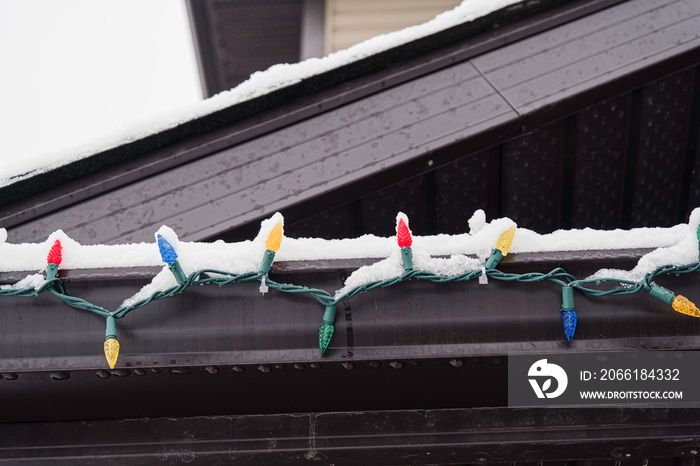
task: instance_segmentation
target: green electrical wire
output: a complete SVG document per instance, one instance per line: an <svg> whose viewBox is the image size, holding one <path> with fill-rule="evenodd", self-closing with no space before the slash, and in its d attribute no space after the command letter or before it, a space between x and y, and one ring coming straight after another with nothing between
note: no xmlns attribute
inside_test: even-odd
<svg viewBox="0 0 700 466"><path fill-rule="evenodd" d="M253 281L261 281L265 275L259 272L253 272L238 274L212 269L203 269L190 274L183 283L165 290L157 291L147 297L129 305L121 307L113 312L77 297L66 294L61 278L55 278L46 282L39 288L9 289L0 289L0 296L13 296L34 297L48 290L70 306L78 309L90 311L102 316L114 315L118 319L135 310L144 307L152 302L171 297L184 292L190 287L196 285L215 284L222 286ZM631 295L643 289L650 290L653 279L664 274L680 274L700 271L700 263L678 266L665 265L645 275L641 282L609 278L578 280L562 268L556 268L547 273L530 273L518 274L506 273L496 269L486 269L487 276L500 281L515 281L529 283L545 281L553 282L561 286L571 286L585 294L596 297L614 295ZM267 277L265 282L270 288L287 293L309 295L325 306L337 304L350 299L358 294L376 289L390 287L411 280L426 280L438 283L446 283L472 280L482 275L482 270L477 270L453 276L440 275L413 269L393 278L362 284L334 297L327 291L294 284L279 283ZM619 286L608 290L595 289L586 285L610 283Z"/></svg>
<svg viewBox="0 0 700 466"><path fill-rule="evenodd" d="M279 283L271 279L263 272L251 272L240 274L211 269L203 269L190 274L182 283L168 289L157 291L145 298L111 311L81 298L66 294L62 280L58 277L48 280L38 288L28 288L18 289L12 288L0 289L0 296L34 297L48 291L71 307L91 312L104 317L122 318L132 311L142 308L155 301L166 299L185 292L190 287L196 285L215 284L221 286L264 280L268 287L284 293L308 295L327 308L320 334L322 352L326 348L333 334L332 321L335 315L334 308L340 302L349 300L358 294L380 288L386 288L412 280L425 280L437 283L446 283L472 280L482 276L482 269L451 276L440 275L414 269L405 270L401 275L391 278L362 284L335 296L324 290L293 284ZM646 274L640 282L611 278L589 279L579 280L559 266L547 273L528 273L518 274L506 273L494 268L485 271L488 277L501 281L531 283L548 281L563 287L570 287L592 297L630 295L643 290L649 291L653 288L652 282L661 275L690 273L700 271L700 262L680 266L664 265ZM604 284L614 286L609 289L597 289L590 285Z"/></svg>

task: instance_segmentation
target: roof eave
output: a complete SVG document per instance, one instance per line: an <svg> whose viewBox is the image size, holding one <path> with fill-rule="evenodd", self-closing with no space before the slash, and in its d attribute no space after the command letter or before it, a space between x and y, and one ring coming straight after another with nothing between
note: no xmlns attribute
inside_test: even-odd
<svg viewBox="0 0 700 466"><path fill-rule="evenodd" d="M41 173L25 175L13 183L0 188L0 205L3 224L8 225L23 221L23 216L17 217L18 213L31 211L33 216L61 207L206 155L207 151L193 150L191 146L209 142L217 130L230 129L233 125L256 126L261 122L257 117L274 122L263 126L269 131L367 96L371 94L529 36L624 1L620 0L540 0L521 2L476 19L308 78L303 81L181 124L175 127ZM248 138L260 133L243 130ZM57 187L62 187L61 193L52 192ZM405 64L396 70L392 68L401 63ZM374 76L367 81L362 76ZM291 104L296 111L288 111ZM332 89L328 94L319 94ZM377 76L383 70L390 70Z"/></svg>

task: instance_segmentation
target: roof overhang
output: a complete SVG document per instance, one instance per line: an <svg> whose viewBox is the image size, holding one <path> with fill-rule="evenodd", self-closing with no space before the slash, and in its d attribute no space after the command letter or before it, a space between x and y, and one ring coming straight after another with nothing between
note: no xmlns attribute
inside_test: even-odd
<svg viewBox="0 0 700 466"><path fill-rule="evenodd" d="M21 181L0 190L5 207L1 222L8 227L27 223L33 234L19 227L13 232L26 241L44 235L48 224L61 218L61 228L72 229L71 222L88 229L73 237L82 240L115 241L83 219L70 220L74 212L91 210L90 206L80 204L101 195L121 199L147 183L167 183L170 190L184 187L158 177L185 165L223 157L235 160L256 140L265 145L301 132L317 139L319 147L310 150L291 140L277 148L288 157L297 152L308 158L311 171L324 171L323 178L313 174L313 182L278 190L268 187L263 207L251 194L232 188L211 204L222 221L210 228L182 233L184 238L201 240L218 237L276 210L291 209L291 215L303 218L305 212L322 210L332 198L336 205L376 189L378 177L385 186L409 173L419 173L459 157L522 135L534 128L700 61L698 39L686 34L696 16L686 16L683 26L648 23L649 6L642 2L624 2L609 0L523 2L476 20L307 79L299 83L69 165ZM456 74L464 78L456 84L467 98L453 109L455 117L445 120L403 118L405 129L415 136L374 152L365 148L401 135L393 128L360 135L354 134L356 151L334 150L334 140L350 137L350 128L324 129L320 122L369 119L379 110L372 105L412 88ZM563 53L550 56L547 70L514 87L498 75L517 75L526 64L533 47L545 46L553 37L570 37L562 43ZM106 230L119 233L121 241L143 240L146 230L169 219L165 217L143 225L143 232L126 225ZM629 42L616 35L619 24L598 27L602 18L620 17L631 30L650 27ZM625 54L625 62L614 70L586 64L618 52ZM361 160L362 164L342 167L347 176L329 178L327 164L348 159ZM687 2L675 1L659 6L668 16L683 14ZM143 221L144 217L137 207L119 202L116 210ZM413 106L433 106L430 95L411 95ZM264 166L273 160L265 155L249 167L273 175ZM422 133L434 134L436 124L445 128L443 137L421 138ZM582 61L571 52L584 48L590 59ZM221 205L231 205L234 198L239 206L222 214ZM401 114L384 116L400 124ZM196 209L191 216L211 215ZM489 63L503 63L507 65L490 68ZM520 96L531 93L535 97L522 100ZM547 51L546 47L535 52L538 57ZM350 105L354 102L365 102L370 105Z"/></svg>
<svg viewBox="0 0 700 466"><path fill-rule="evenodd" d="M68 307L48 292L36 297L3 297L4 312L0 313L0 391L6 407L0 414L1 422L46 421L84 419L256 414L317 411L321 412L384 409L507 407L507 356L515 354L568 353L662 349L700 349L700 320L681 315L644 292L628 296L575 297L579 321L573 342L567 342L561 325L561 287L550 282L528 283L503 282L491 279L487 285L470 282L436 283L416 280L358 295L338 306L332 343L323 356L318 349L318 331L324 307L308 296L275 292L260 296L259 283L198 287L148 305L119 320L120 355L117 369L109 370L101 350L105 330L103 317ZM582 278L613 262L619 268L631 268L646 250L555 253L509 254L498 268L508 273L547 272L558 265ZM66 289L72 295L112 309L150 280L154 270L63 271ZM363 261L277 263L270 276L277 281L325 289L341 288L345 276ZM696 285L696 276L662 277L659 283L692 298ZM440 396L435 396L434 387L440 387ZM334 396L318 396L319 390Z"/></svg>

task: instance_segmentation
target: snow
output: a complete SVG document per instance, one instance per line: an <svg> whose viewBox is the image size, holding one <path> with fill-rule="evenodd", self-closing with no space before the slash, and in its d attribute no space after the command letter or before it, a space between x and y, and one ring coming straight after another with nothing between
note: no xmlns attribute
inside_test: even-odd
<svg viewBox="0 0 700 466"><path fill-rule="evenodd" d="M335 296L337 297L342 295L351 289L368 283L390 279L400 276L404 271L402 263L400 251L397 249L389 258L380 261L374 264L362 267L358 269L347 278L343 288L336 291Z"/></svg>
<svg viewBox="0 0 700 466"><path fill-rule="evenodd" d="M700 223L700 208L693 210L688 223L666 228L642 228L606 231L589 229L560 230L549 234L541 234L525 229L517 228L510 253L556 251L607 250L635 248L649 248L654 250L642 257L631 271L604 269L589 277L594 279L611 278L638 281L648 272L665 265L686 265L698 262L698 245L697 230ZM126 306L155 293L177 286L175 278L160 257L157 242L114 245L81 245L60 230L53 233L43 242L16 244L6 242L7 232L0 228L0 272L33 272L25 279L11 288L38 288L45 282L41 273L46 267L46 258L53 243L58 239L63 246L62 269L126 268L160 266L164 268L140 292L125 301ZM300 261L361 258L378 260L374 263L358 269L349 276L343 288L336 292L338 296L359 285L400 276L405 272L396 237L363 236L356 238L329 240L314 238L294 238L284 236L276 256L276 261ZM444 276L453 276L481 269L500 235L516 224L511 219L501 218L486 222L484 211L478 210L469 221L470 233L452 235L414 236L412 250L415 269ZM234 274L257 273L266 248L265 241L276 224L285 222L283 216L277 213L262 222L258 235L252 240L233 243L218 241L211 243L181 242L173 230L163 225L157 232L171 243L179 255L178 259L186 275L200 270L211 269ZM396 219L403 218L408 225L408 216L401 214Z"/></svg>
<svg viewBox="0 0 700 466"><path fill-rule="evenodd" d="M699 251L697 231L700 224L700 208L696 208L691 214L688 225L678 226L685 230L685 235L675 244L665 247L660 247L643 256L632 270L628 271L616 269L601 269L588 279L613 278L638 282L648 273L663 265L672 265L677 266L691 264L699 261Z"/></svg>
<svg viewBox="0 0 700 466"><path fill-rule="evenodd" d="M31 288L38 289L47 282L43 274L38 273L36 274L29 275L23 279L13 284L5 285L0 286L0 289L8 290L10 289L14 290L31 289Z"/></svg>
<svg viewBox="0 0 700 466"><path fill-rule="evenodd" d="M205 100L175 108L163 109L163 112L136 119L111 132L100 134L80 145L61 149L42 155L39 163L29 161L37 158L14 158L13 163L0 165L0 187L90 156L166 130L217 111L295 84L305 79L360 60L367 57L472 20L521 1L517 0L466 0L460 5L423 24L375 37L352 47L321 58L311 58L299 63L274 65L267 70L252 74L249 79L236 87Z"/></svg>
<svg viewBox="0 0 700 466"><path fill-rule="evenodd" d="M387 280L400 276L404 273L403 262L399 248L395 248L388 258L367 266L363 266L352 273L347 279L343 287L335 293L336 298L357 287L371 282ZM425 250L413 249L413 259L414 269L439 275L448 276L458 275L480 269L483 261L463 255L455 255L448 258L433 258Z"/></svg>
<svg viewBox="0 0 700 466"><path fill-rule="evenodd" d="M481 209L477 209L469 220L468 223L470 231L470 235L474 235L484 227L486 223L486 219L485 212Z"/></svg>

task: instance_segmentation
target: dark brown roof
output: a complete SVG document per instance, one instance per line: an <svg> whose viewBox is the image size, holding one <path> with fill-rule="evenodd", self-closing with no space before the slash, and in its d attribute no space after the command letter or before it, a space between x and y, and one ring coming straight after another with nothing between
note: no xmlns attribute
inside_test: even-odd
<svg viewBox="0 0 700 466"><path fill-rule="evenodd" d="M59 226L84 243L149 239L151 225L171 222L175 216L184 220L183 238L214 238L266 215L271 209L302 209L291 217L298 221L320 211L333 208L426 171L439 178L438 170L448 163L536 129L526 124L537 114L553 115L551 101L524 114L503 96L507 94L484 77L473 57L495 57L504 44L513 43L506 53L516 57L524 55L517 47L537 47L537 37L560 37L572 33L571 48L587 38L573 34L598 20L589 13L619 2L608 0L591 0L572 2L533 2L512 7L306 80L298 84L44 174L32 177L0 190L5 205L1 224L12 229L16 239L40 238ZM572 111L615 95L614 83L621 79L605 70L584 66L582 71L591 72L590 88L574 93L560 90L560 107ZM652 80L668 72L666 57L656 56L618 71L626 84ZM260 179L257 190L264 188L264 198L238 190L241 185L216 167L220 158L229 168L240 165ZM312 163L305 163L312 183L295 184L293 172L280 179L265 167L281 157L278 170L289 171L295 150ZM349 173L338 177L329 171L320 178L314 172L341 160L359 162L365 169L351 163L340 169ZM502 202L475 192L479 207L496 206L505 216L511 213ZM692 49L693 42L682 44L671 43L677 62ZM602 38L591 51L603 57L613 43ZM390 101L416 91L406 106L390 106ZM306 147L298 137L303 131L321 147ZM201 216L220 219L219 225L209 229ZM453 88L436 93L428 89L440 89L445 78ZM540 88L551 89L547 74L542 76ZM213 167L222 181L208 181ZM498 178L499 168L489 166L487 173ZM373 126L373 133L362 130L362 121ZM670 9L682 9L683 2L666 5ZM157 204L157 215L147 215L138 205L152 212ZM359 126L346 128L345 121L358 121ZM530 35L533 39L518 45L518 40ZM547 34L542 32L558 25L562 28ZM600 31L602 35L616 30L611 26ZM560 54L552 61L565 60L568 54ZM241 151L255 151L252 160ZM517 61L510 64L514 71L521 65ZM339 189L332 197L321 195ZM314 206L301 203L314 199ZM160 185L160 195L151 189ZM218 210L214 216L205 209ZM349 143L354 149L344 152ZM507 25L492 29L504 21ZM138 201L129 201L136 194Z"/></svg>
<svg viewBox="0 0 700 466"><path fill-rule="evenodd" d="M692 174L698 158L697 127L689 123L700 114L696 70L700 57L697 4L689 0L623 2L596 13L591 11L611 4L603 1L570 2L514 21L507 10L366 59L122 147L0 190L7 202L2 221L16 241L40 240L59 227L81 242L147 241L161 224L169 224L186 240L249 238L258 219L280 209L287 217L292 235L333 236L367 233L387 234L392 224L383 220L405 210L419 234L463 231L468 217L475 208L485 208L489 216L510 216L522 226L544 232L571 227L669 226L686 220L690 209L700 202L700 183ZM46 179L59 186L43 194L17 199ZM505 17L513 20L507 26L473 35Z"/></svg>

